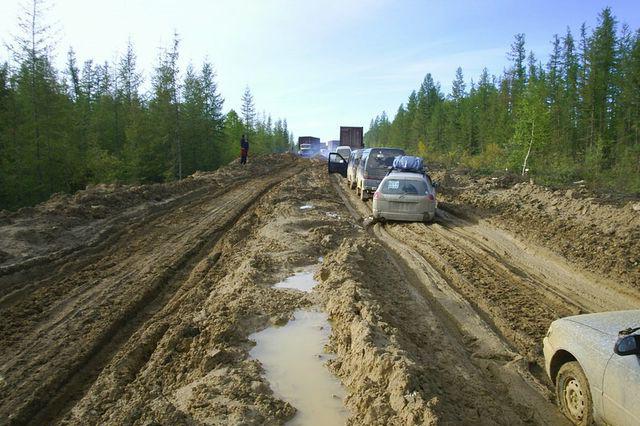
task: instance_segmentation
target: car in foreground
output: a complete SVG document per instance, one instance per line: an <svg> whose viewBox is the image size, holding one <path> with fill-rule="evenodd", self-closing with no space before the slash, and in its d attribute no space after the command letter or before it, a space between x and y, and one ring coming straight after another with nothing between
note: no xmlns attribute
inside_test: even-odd
<svg viewBox="0 0 640 426"><path fill-rule="evenodd" d="M613 425L640 425L640 310L621 311L579 315L558 319L551 324L543 343L546 372L555 386L557 402L562 412L576 425L588 425L593 423Z"/></svg>

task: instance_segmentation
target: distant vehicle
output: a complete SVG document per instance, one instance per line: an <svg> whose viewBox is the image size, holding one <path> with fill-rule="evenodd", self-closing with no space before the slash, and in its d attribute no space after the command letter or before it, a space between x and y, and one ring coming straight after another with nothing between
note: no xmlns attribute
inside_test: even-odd
<svg viewBox="0 0 640 426"><path fill-rule="evenodd" d="M356 180L356 171L360 161L362 157L363 151L362 149L356 149L351 152L347 167L346 175L347 183L350 189L354 189Z"/></svg>
<svg viewBox="0 0 640 426"><path fill-rule="evenodd" d="M299 148L298 152L300 156L307 158L309 158L313 156L314 155L314 151L311 144L305 143L301 143L303 144L299 144Z"/></svg>
<svg viewBox="0 0 640 426"><path fill-rule="evenodd" d="M348 146L338 146L335 151L337 153L344 159L348 161L351 154L351 148Z"/></svg>
<svg viewBox="0 0 640 426"><path fill-rule="evenodd" d="M555 385L557 402L562 412L576 425L589 425L593 422L611 425L640 425L640 335L638 334L640 325L640 310L629 310L572 316L556 320L551 324L543 343L546 371Z"/></svg>
<svg viewBox="0 0 640 426"><path fill-rule="evenodd" d="M348 146L354 149L360 149L364 148L363 135L363 127L354 127L340 126L340 146Z"/></svg>
<svg viewBox="0 0 640 426"><path fill-rule="evenodd" d="M298 148L300 149L301 145L303 144L307 144L312 147L316 145L320 145L320 139L316 137L308 136L300 136L298 139Z"/></svg>
<svg viewBox="0 0 640 426"><path fill-rule="evenodd" d="M404 155L404 150L396 148L368 148L363 150L362 157L357 166L355 177L357 193L363 201L368 199L370 195L377 189L379 184L389 171L392 166L394 157Z"/></svg>
<svg viewBox="0 0 640 426"><path fill-rule="evenodd" d="M324 147L321 143L319 138L310 136L302 136L298 138L298 152L302 157L309 158L320 154L320 150Z"/></svg>

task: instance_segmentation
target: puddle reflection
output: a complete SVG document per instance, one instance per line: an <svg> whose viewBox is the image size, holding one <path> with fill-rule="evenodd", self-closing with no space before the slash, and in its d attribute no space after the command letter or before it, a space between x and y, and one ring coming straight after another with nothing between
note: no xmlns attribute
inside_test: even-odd
<svg viewBox="0 0 640 426"><path fill-rule="evenodd" d="M311 292L313 288L317 285L317 281L313 278L316 268L315 264L314 266L307 267L291 276L287 278L281 282L274 285L275 288L288 288L295 289L306 292Z"/></svg>

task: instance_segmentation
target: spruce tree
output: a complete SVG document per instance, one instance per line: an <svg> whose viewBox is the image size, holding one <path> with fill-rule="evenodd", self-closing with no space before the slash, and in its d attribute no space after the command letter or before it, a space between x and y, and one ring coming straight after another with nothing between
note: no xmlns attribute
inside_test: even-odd
<svg viewBox="0 0 640 426"><path fill-rule="evenodd" d="M247 86L242 97L242 101L241 112L243 121L245 128L246 133L249 134L253 132L256 121L256 117L254 101L253 97L250 90L248 86Z"/></svg>

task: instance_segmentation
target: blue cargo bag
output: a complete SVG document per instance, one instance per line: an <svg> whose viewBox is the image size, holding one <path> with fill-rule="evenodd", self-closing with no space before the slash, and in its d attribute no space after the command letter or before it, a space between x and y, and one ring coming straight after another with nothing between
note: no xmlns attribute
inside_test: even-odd
<svg viewBox="0 0 640 426"><path fill-rule="evenodd" d="M412 172L424 173L425 171L422 157L412 156L396 156L393 162L393 170Z"/></svg>

